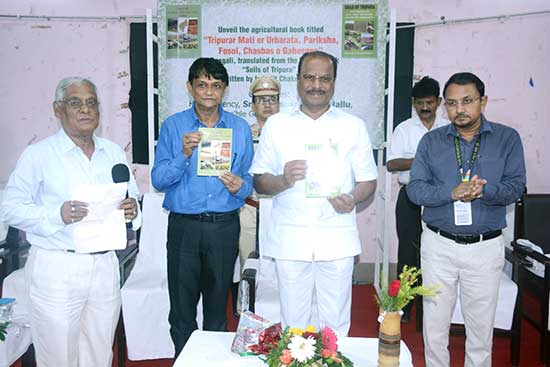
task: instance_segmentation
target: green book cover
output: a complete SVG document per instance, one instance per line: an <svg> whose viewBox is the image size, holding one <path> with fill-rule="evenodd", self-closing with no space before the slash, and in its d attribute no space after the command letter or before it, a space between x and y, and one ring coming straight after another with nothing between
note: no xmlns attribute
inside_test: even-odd
<svg viewBox="0 0 550 367"><path fill-rule="evenodd" d="M219 176L226 172L230 172L231 168L232 146L232 128L199 128L199 130L202 134L202 138L198 148L198 153L197 176Z"/></svg>
<svg viewBox="0 0 550 367"><path fill-rule="evenodd" d="M338 144L305 144L305 155L307 163L306 184L306 197L311 198L320 198L337 196L341 193L342 177L338 175L335 169L338 165Z"/></svg>

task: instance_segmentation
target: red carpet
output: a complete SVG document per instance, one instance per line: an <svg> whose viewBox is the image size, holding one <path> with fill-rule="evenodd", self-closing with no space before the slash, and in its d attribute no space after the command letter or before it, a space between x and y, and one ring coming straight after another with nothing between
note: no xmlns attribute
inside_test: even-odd
<svg viewBox="0 0 550 367"><path fill-rule="evenodd" d="M374 299L374 288L370 285L358 285L353 287L352 318L352 324L349 336L366 337L377 337L378 330L377 315L378 309ZM522 326L521 355L520 367L538 367L543 366L538 362L539 354L539 335L534 328L524 320ZM402 325L402 338L412 352L414 365L418 367L424 366L422 335L415 330L415 313L413 308L412 316L410 322ZM493 367L506 367L511 366L509 357L510 353L509 338L495 337L493 348ZM464 337L452 336L450 340L449 348L451 356L451 367L460 367L464 365ZM168 359L161 360L137 361L126 361L126 367L171 367L172 361ZM235 331L238 320L230 315L228 321L229 330ZM12 367L20 367L19 361ZM115 350L115 360L113 366L117 366Z"/></svg>

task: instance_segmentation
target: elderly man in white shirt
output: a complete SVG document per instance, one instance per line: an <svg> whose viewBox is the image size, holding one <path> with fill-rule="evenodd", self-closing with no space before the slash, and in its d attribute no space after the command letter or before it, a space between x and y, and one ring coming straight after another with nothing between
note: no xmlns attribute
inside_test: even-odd
<svg viewBox="0 0 550 367"><path fill-rule="evenodd" d="M254 174L254 184L258 193L274 195L268 242L263 255L274 258L280 292L282 321L285 326L305 327L312 322L313 305L316 304L320 324L329 326L342 335L347 335L350 326L351 292L354 258L361 250L356 221L355 205L369 198L375 190L377 172L365 123L360 119L330 105L334 90L337 68L337 58L322 51L315 51L302 55L298 67L298 91L301 101L301 107L289 113L279 113L269 118L262 132L259 145L250 172Z"/></svg>
<svg viewBox="0 0 550 367"><path fill-rule="evenodd" d="M128 165L124 151L117 145L94 134L99 122L99 104L95 85L89 80L71 76L60 81L56 89L53 107L55 115L61 122L62 128L55 134L25 149L8 181L0 209L0 220L25 232L31 245L30 255L25 268L29 296L31 323L37 363L41 367L81 367L110 366L112 362L112 345L120 310L120 298L118 260L114 251L105 251L90 253L78 253L72 232L74 226L85 218L89 212L88 203L71 198L72 191L83 186L113 183L112 168L118 164ZM137 201L139 193L133 175L129 175L128 197L120 202L118 209L123 210L125 219L137 230L141 221Z"/></svg>
<svg viewBox="0 0 550 367"><path fill-rule="evenodd" d="M425 76L415 84L412 90L413 104L416 115L401 123L395 128L388 154L387 169L391 172L399 172L398 180L401 186L396 205L396 225L399 242L398 253L398 273L402 271L404 265L419 267L417 247L420 243L420 238L422 230L421 221L421 208L409 200L405 188L409 181L409 174L419 141L429 131L448 124L448 120L436 116L437 110L441 102L439 83L435 79ZM408 322L413 301L403 309L402 322Z"/></svg>

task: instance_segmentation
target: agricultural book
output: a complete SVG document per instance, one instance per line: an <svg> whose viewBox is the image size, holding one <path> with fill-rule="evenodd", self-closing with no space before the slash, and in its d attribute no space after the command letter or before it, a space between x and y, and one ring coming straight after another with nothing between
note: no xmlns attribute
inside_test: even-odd
<svg viewBox="0 0 550 367"><path fill-rule="evenodd" d="M226 172L230 172L231 168L232 146L232 128L199 128L199 132L202 132L202 138L198 148L198 153L197 176L219 176Z"/></svg>
<svg viewBox="0 0 550 367"><path fill-rule="evenodd" d="M341 193L342 187L342 178L334 168L338 166L338 144L305 144L305 155L307 163L306 184L306 197L311 198L320 198L337 196Z"/></svg>

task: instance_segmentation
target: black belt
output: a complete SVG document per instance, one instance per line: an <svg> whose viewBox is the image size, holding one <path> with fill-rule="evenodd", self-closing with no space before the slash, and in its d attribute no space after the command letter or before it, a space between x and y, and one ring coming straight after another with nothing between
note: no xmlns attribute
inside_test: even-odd
<svg viewBox="0 0 550 367"><path fill-rule="evenodd" d="M101 251L90 253L76 253L74 249L66 249L68 250L63 250L66 252L79 254L90 255L100 255L105 254L111 251L112 250Z"/></svg>
<svg viewBox="0 0 550 367"><path fill-rule="evenodd" d="M441 230L438 228L427 223L427 227L434 232L444 237L452 240L460 244L470 244L492 239L497 237L502 234L502 230L491 231L477 235L466 235L454 234Z"/></svg>
<svg viewBox="0 0 550 367"><path fill-rule="evenodd" d="M205 212L197 214L187 214L173 213L174 215L183 217L184 218L202 222L219 222L228 221L233 219L239 215L239 209L235 209L235 210L227 212Z"/></svg>

